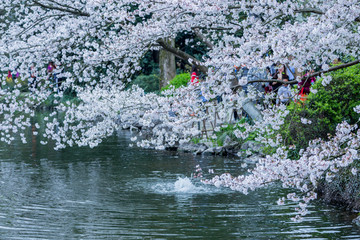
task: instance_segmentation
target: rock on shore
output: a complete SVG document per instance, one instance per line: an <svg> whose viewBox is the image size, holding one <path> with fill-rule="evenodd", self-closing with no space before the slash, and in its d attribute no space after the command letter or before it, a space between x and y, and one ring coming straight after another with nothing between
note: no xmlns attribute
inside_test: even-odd
<svg viewBox="0 0 360 240"><path fill-rule="evenodd" d="M324 180L318 184L317 190L318 198L328 204L335 205L343 208L348 211L356 212L360 212L360 175L358 174L355 175L351 173L351 169L350 167L342 169L334 178L331 182L327 182ZM358 217L353 220L354 224L360 225L360 217Z"/></svg>

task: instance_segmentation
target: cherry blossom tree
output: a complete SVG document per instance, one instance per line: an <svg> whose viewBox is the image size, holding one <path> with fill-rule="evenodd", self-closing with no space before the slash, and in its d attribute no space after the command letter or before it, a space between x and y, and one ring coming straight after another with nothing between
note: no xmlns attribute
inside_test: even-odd
<svg viewBox="0 0 360 240"><path fill-rule="evenodd" d="M1 113L0 140L10 143L18 133L25 143L24 131L30 124L37 108L51 95L61 98L66 90L75 91L81 103L76 105L69 102L55 102L55 110L45 119L46 127L42 135L44 145L49 139L56 142L56 149L74 145L95 147L103 139L122 127L139 128L148 131L133 139L139 146L163 149L181 143L201 134L195 123L204 120L213 120L215 111L224 118L228 108L246 108L250 100L256 100L260 94L250 87L248 94L234 90L233 66L243 64L250 68L263 69L276 62L291 66L302 72L311 63L321 66L321 70L310 76L324 76L326 84L332 80L325 73L359 63L360 46L360 4L358 0L301 1L297 0L278 1L274 0L222 0L61 0L0 0L0 6L5 12L0 17L0 68L4 71L17 69L25 80L29 67L34 63L38 70L37 78L42 80L37 88L29 87L29 94L23 96L20 91L24 87L19 81L13 91L3 87L0 91L0 109ZM275 181L282 181L285 187L294 187L303 192L303 202L313 199L316 180L331 168L334 173L337 168L346 166L358 157L358 133L355 126L348 126L344 123L338 127L338 134L329 141L316 141L303 153L298 161L288 161L285 150L281 147L276 154L261 160L250 176L231 177L227 175L207 182L228 187L245 192ZM136 72L141 71L139 62L147 52L161 49L165 50L190 64L194 64L207 76L204 84L169 90L162 95L146 94L137 87L127 90L125 86ZM261 113L254 125L245 125L246 131L236 133L239 138L244 138L253 130L267 136L280 126L289 112L284 108L254 106ZM207 47L208 53L199 59L167 43L166 39L171 39L184 32L191 32ZM60 91L53 91L53 84L46 71L46 64L52 61L65 70L66 81L61 84ZM334 67L328 65L341 56L353 56L354 61ZM279 138L269 139L259 134L259 141L275 147L281 142ZM255 82L271 81L261 76L248 82L245 78L239 81L240 85ZM215 106L213 99L221 95L223 101ZM58 113L64 114L64 119L58 120ZM199 99L199 91L207 101ZM331 148L346 144L345 148ZM169 112L176 112L175 118ZM5 86L5 76L1 84Z"/></svg>

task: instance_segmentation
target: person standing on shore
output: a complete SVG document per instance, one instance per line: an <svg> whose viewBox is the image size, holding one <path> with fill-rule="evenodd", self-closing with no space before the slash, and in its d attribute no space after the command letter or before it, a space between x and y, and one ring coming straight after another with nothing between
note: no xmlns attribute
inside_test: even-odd
<svg viewBox="0 0 360 240"><path fill-rule="evenodd" d="M198 70L196 66L194 65L192 65L191 74L191 81L190 81L192 85L196 85L199 84Z"/></svg>

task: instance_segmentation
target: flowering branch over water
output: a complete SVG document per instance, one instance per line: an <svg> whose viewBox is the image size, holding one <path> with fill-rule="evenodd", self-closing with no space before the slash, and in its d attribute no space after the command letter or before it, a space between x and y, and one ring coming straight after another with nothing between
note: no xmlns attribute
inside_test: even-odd
<svg viewBox="0 0 360 240"><path fill-rule="evenodd" d="M287 158L287 151L283 148L278 148L276 153L259 160L254 169L249 170L249 175L242 175L234 177L227 173L207 179L201 181L206 184L211 184L218 187L223 186L247 194L249 190L253 190L275 182L280 182L284 188L289 188L298 189L301 193L300 197L295 193L288 195L287 199L294 201L299 202L299 208L297 209L300 215L304 215L307 213L306 208L306 204L317 197L315 191L319 181L325 177L326 181L331 182L333 178L340 168L347 167L355 161L359 159L360 139L360 131L357 125L351 126L345 122L338 125L335 136L330 141L326 141L319 139L312 141L307 149L301 152L301 156L299 160L291 160ZM277 203L283 204L285 199L281 198ZM300 220L299 215L293 220ZM355 169L352 174L356 174Z"/></svg>

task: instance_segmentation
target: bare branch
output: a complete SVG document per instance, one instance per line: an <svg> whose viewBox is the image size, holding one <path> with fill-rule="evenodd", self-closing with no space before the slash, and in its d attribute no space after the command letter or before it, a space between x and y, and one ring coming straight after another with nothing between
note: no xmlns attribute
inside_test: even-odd
<svg viewBox="0 0 360 240"><path fill-rule="evenodd" d="M37 0L33 0L34 4L39 6L43 8L54 10L58 10L59 11L71 13L71 14L79 16L84 16L88 17L91 15L88 13L80 11L82 10L75 9L77 10L72 10L67 7L59 7L51 5L46 5L42 3L41 3ZM70 7L73 9L75 8Z"/></svg>
<svg viewBox="0 0 360 240"><path fill-rule="evenodd" d="M79 12L80 10L71 6L59 3L53 0L48 0L48 1L56 4L60 6L65 8L72 9Z"/></svg>
<svg viewBox="0 0 360 240"><path fill-rule="evenodd" d="M208 68L202 65L201 66L201 62L192 56L178 49L171 46L161 39L160 38L157 42L163 49L171 53L172 53L178 57L189 63L190 65L195 64L199 70L205 74L208 72Z"/></svg>
<svg viewBox="0 0 360 240"><path fill-rule="evenodd" d="M351 62L347 63L332 67L325 71L319 71L307 76L303 76L301 79L301 80L305 80L310 78L319 76L323 74L338 70L346 68L360 63L360 60L358 60ZM291 84L298 83L298 81L297 80L289 81L285 81L274 79L254 79L256 80L251 80L246 83L250 84L248 83L265 82L275 82L285 84ZM241 85L236 85L231 88L237 88L241 87Z"/></svg>
<svg viewBox="0 0 360 240"><path fill-rule="evenodd" d="M325 14L324 12L319 9L313 8L303 8L305 9L300 9L293 11L296 13L313 13L322 15ZM239 6L231 6L229 7L230 11L232 9L240 9L243 7ZM357 22L360 22L360 16L359 16L353 21ZM252 8L252 6L250 6L247 8ZM278 17L282 15L283 14L276 16Z"/></svg>
<svg viewBox="0 0 360 240"><path fill-rule="evenodd" d="M310 78L313 77L320 76L322 74L334 71L345 68L355 65L359 63L360 63L360 60L354 60L356 61L351 62L336 66L332 67L325 71L322 71L316 72L308 76L306 76ZM306 78L306 77L303 77L303 79Z"/></svg>
<svg viewBox="0 0 360 240"><path fill-rule="evenodd" d="M319 14L323 14L325 13L321 11L321 10L313 8L303 8L305 9L301 9L295 10L295 12L300 13L312 13Z"/></svg>
<svg viewBox="0 0 360 240"><path fill-rule="evenodd" d="M42 22L47 19L54 17L58 17L60 18L65 16L68 14L60 14L56 15L52 15L43 17L37 20L35 23L28 27L23 30L23 31L16 35L17 37L20 36L25 33L32 28L34 28L34 27Z"/></svg>
<svg viewBox="0 0 360 240"><path fill-rule="evenodd" d="M303 9L299 9L294 11L297 13L313 13L322 15L325 14L324 12L318 9L312 8L305 8ZM356 20L353 21L357 22L360 22L360 16L354 19Z"/></svg>
<svg viewBox="0 0 360 240"><path fill-rule="evenodd" d="M197 26L192 29L204 29L209 30L224 31L233 30L233 28L217 27L209 27Z"/></svg>

